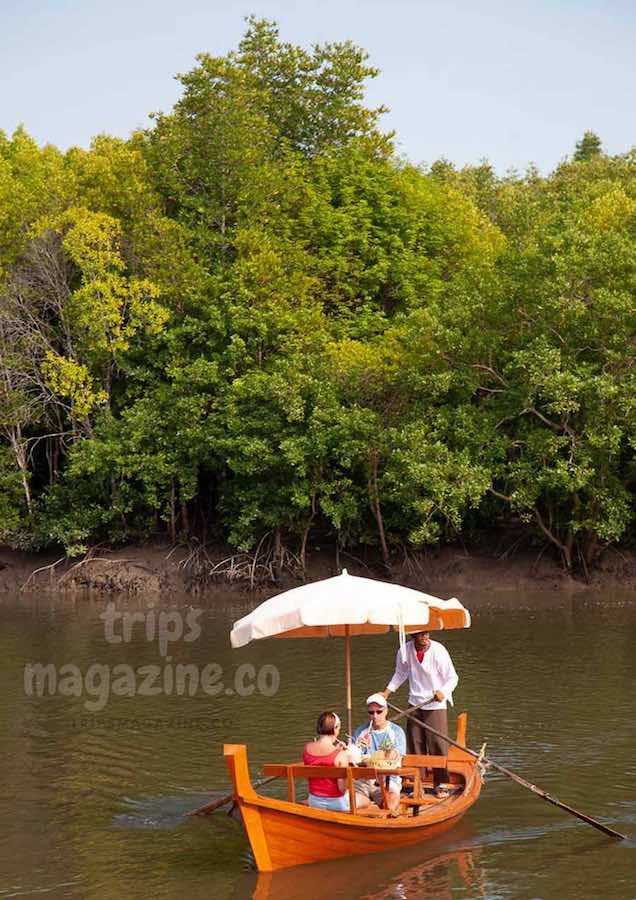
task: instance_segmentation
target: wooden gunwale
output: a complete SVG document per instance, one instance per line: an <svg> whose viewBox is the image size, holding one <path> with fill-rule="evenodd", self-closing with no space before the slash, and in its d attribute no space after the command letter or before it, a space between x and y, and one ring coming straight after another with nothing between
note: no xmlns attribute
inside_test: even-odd
<svg viewBox="0 0 636 900"><path fill-rule="evenodd" d="M359 767L337 770L333 767L306 767L299 764L266 766L267 771L287 779L289 792L294 801L266 797L256 793L249 777L246 746L242 745L225 745L224 752L234 787L235 796L259 871L269 871L322 860L363 854L408 846L446 830L473 805L481 792L481 780L476 760L454 748L450 748L448 757L407 756L402 760L409 765L402 768L424 767L432 768L435 763L446 762L450 777L465 784L463 791L431 804L421 804L417 816L405 815L398 818L372 818L345 812L335 812L317 809L295 802L294 777L346 777L351 787L354 777L374 777L374 769ZM465 731L465 717L463 713L458 722L458 731Z"/></svg>
<svg viewBox="0 0 636 900"><path fill-rule="evenodd" d="M466 787L461 793L438 801L433 807L423 806L418 817L402 817L398 819L376 819L354 816L348 812L341 813L316 809L300 803L255 794L253 798L242 798L239 794L236 799L254 807L279 811L294 816L343 824L348 827L359 827L371 829L409 830L424 827L431 823L427 820L441 821L463 814L475 801L480 791L480 783L477 796L473 796L476 770L476 766L468 764L455 765L449 764L449 771L466 776ZM365 777L355 773L353 777ZM342 776L346 773L341 769ZM438 814L443 810L443 816Z"/></svg>

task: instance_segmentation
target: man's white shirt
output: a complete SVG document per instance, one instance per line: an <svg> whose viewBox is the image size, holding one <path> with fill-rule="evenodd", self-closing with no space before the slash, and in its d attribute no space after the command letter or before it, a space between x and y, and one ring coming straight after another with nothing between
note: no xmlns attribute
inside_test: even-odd
<svg viewBox="0 0 636 900"><path fill-rule="evenodd" d="M418 660L413 640L406 644L406 662L403 662L399 649L397 654L395 672L387 687L393 693L409 678L409 701L410 706L422 704L422 709L439 709L446 708L447 702L453 705L452 694L458 683L458 677L449 654L445 647L438 642L431 640L422 662ZM444 694L445 699L441 701L434 700L429 703L423 703L439 690Z"/></svg>

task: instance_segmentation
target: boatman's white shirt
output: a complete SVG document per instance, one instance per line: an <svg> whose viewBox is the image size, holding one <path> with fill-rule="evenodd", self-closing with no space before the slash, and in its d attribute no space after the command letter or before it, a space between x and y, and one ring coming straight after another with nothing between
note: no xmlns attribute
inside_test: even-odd
<svg viewBox="0 0 636 900"><path fill-rule="evenodd" d="M391 692L395 692L409 678L409 706L422 705L422 709L437 709L446 708L447 702L453 705L452 694L458 683L458 678L449 653L441 643L431 640L429 648L425 653L421 664L418 659L413 641L409 641L406 646L406 662L403 662L399 649L397 654L395 671L387 687ZM438 689L444 694L445 700L425 703Z"/></svg>

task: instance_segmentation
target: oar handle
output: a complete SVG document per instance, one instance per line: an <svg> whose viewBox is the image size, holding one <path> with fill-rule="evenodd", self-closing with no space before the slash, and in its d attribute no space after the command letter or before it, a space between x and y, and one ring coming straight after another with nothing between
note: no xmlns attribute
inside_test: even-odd
<svg viewBox="0 0 636 900"><path fill-rule="evenodd" d="M393 718L389 720L394 722L404 717L408 717L412 713L418 710L432 702L436 699L434 694L431 697L424 701L414 706L408 708L404 711L400 711L399 715L393 717ZM387 705L396 711L398 708L394 706L387 700Z"/></svg>
<svg viewBox="0 0 636 900"><path fill-rule="evenodd" d="M481 760L506 776L548 802L566 811L610 836L622 840L626 840L626 835L620 833L565 804L515 773L490 759L463 745L411 715L409 711L405 711L387 701L388 706L395 711L408 718L453 746L470 755L476 759Z"/></svg>

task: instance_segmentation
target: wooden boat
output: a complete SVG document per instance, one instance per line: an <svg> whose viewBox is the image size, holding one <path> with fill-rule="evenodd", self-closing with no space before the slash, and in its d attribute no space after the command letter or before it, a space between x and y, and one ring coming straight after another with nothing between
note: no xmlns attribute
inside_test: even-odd
<svg viewBox="0 0 636 900"><path fill-rule="evenodd" d="M406 847L435 836L454 825L479 797L482 783L478 764L474 757L450 746L447 757L410 755L403 757L399 774L413 782L413 795L401 798L399 818L388 818L384 810L373 807L359 811L355 809L354 778L377 778L380 782L387 773L363 767L343 768L307 766L296 763L264 766L264 775L286 778L288 789L287 800L258 795L250 781L246 745L227 744L223 749L233 786L235 801L240 811L258 870L271 871L303 864ZM296 780L311 777L342 777L346 774L352 812L334 812L315 809L296 799ZM424 792L428 782L420 779L421 769L426 772L439 767L447 767L453 790L449 798L439 799ZM457 743L465 744L467 717L463 712L457 720Z"/></svg>

